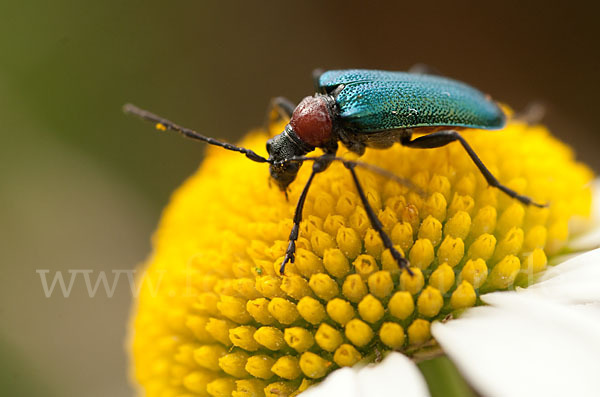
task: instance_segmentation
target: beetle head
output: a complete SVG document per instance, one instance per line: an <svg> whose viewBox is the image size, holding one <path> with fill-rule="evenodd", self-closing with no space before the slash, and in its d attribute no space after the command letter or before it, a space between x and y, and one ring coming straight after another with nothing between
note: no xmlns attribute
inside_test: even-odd
<svg viewBox="0 0 600 397"><path fill-rule="evenodd" d="M276 181L282 191L286 189L290 183L294 181L302 163L301 161L287 161L297 156L302 156L315 149L300 140L288 123L282 133L268 140L266 146L267 150L269 154L270 170L271 177Z"/></svg>

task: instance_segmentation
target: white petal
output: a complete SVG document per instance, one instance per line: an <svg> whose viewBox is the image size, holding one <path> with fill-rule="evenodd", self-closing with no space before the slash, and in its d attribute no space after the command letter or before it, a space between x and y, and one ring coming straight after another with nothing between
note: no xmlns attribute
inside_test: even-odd
<svg viewBox="0 0 600 397"><path fill-rule="evenodd" d="M338 396L361 397L360 390L358 384L358 377L356 369L346 368L341 368L329 374L323 382L315 386L311 387L301 394L302 397L327 397Z"/></svg>
<svg viewBox="0 0 600 397"><path fill-rule="evenodd" d="M576 237L572 241L568 243L568 248L576 251L580 251L599 248L600 246L600 226L586 232L580 236Z"/></svg>
<svg viewBox="0 0 600 397"><path fill-rule="evenodd" d="M390 354L379 364L367 366L359 370L358 374L361 396L366 397L372 396L385 397L392 397L396 396L409 397L413 397L429 396L428 388L424 379L420 371L413 361L402 354L394 352Z"/></svg>
<svg viewBox="0 0 600 397"><path fill-rule="evenodd" d="M471 309L462 318L444 323L435 323L432 327L432 333L469 382L482 394L492 396L523 396L542 395L546 396L589 395L600 390L600 324L600 305L566 305L549 302L537 297L516 292L506 292L488 295L488 301L493 305Z"/></svg>
<svg viewBox="0 0 600 397"><path fill-rule="evenodd" d="M592 219L596 224L600 223L600 178L598 178L592 182Z"/></svg>
<svg viewBox="0 0 600 397"><path fill-rule="evenodd" d="M428 397L429 393L426 383L418 367L408 357L395 352L388 355L381 363L369 365L359 369L344 368L334 371L324 381L301 394L302 397L330 397L334 396L355 397Z"/></svg>
<svg viewBox="0 0 600 397"><path fill-rule="evenodd" d="M536 283L526 289L519 291L519 294L541 297L545 300L569 304L583 304L600 302L600 248L581 255L576 256L557 266L549 267ZM494 297L506 294L505 292L498 292L482 296L482 299L487 303L494 304Z"/></svg>

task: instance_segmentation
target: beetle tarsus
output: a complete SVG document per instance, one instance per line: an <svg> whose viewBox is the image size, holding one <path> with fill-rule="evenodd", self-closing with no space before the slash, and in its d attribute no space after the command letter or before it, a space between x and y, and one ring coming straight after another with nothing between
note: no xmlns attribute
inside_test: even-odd
<svg viewBox="0 0 600 397"><path fill-rule="evenodd" d="M410 269L408 260L402 256L394 246L390 238L384 230L382 225L368 201L365 193L359 181L354 169L355 165L349 163L344 166L350 171L362 203L373 228L378 232L385 248L390 250L390 252L398 264L399 268L407 271L412 276L414 275L413 271Z"/></svg>
<svg viewBox="0 0 600 397"><path fill-rule="evenodd" d="M287 250L282 263L279 270L281 275L284 275L285 269L285 267L288 262L293 263L294 263L295 259L295 240L290 240Z"/></svg>
<svg viewBox="0 0 600 397"><path fill-rule="evenodd" d="M409 262L406 258L401 255L393 245L389 248L392 256L396 261L397 262L399 267L406 270L410 276L414 275L413 271L411 270L409 266Z"/></svg>

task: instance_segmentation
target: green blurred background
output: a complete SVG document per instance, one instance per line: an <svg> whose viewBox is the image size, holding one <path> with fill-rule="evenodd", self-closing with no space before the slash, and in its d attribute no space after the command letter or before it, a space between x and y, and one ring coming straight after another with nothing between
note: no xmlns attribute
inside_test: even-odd
<svg viewBox="0 0 600 397"><path fill-rule="evenodd" d="M558 7L542 1L470 3L438 2L160 2L154 1L48 2L34 1L0 3L0 114L2 141L0 149L0 394L14 396L127 396L133 394L127 379L128 363L124 345L132 295L124 275L110 299L102 289L91 299L81 278L74 285L69 299L56 292L46 299L37 270L62 271L81 269L106 272L131 269L150 253L150 237L171 192L199 165L204 146L167 134L156 134L149 125L121 114L121 104L130 101L212 136L234 140L262 122L268 100L282 94L296 101L312 93L311 70L317 67L338 68L358 67L403 70L420 61L434 67L444 74L470 83L518 110L537 100L544 102L548 111L545 121L556 135L573 146L582 160L600 170L598 151L599 33L596 10L572 1Z"/></svg>

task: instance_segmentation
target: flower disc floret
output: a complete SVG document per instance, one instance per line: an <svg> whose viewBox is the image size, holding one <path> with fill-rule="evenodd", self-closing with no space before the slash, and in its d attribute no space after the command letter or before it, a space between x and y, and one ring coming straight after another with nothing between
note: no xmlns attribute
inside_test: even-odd
<svg viewBox="0 0 600 397"><path fill-rule="evenodd" d="M513 122L501 131L464 130L463 135L498 179L518 192L551 205L547 208L527 207L489 186L458 143L434 150L408 149L397 145L385 150L368 150L361 159L412 181L423 193L358 167L357 172L369 200L395 247L411 261L412 276L399 268L368 220L347 169L334 162L326 172L317 175L306 200L294 264L289 264L283 277L278 271L287 246L295 205L312 167L304 165L286 196L270 180L267 166L254 163L237 154L210 147L203 165L172 197L154 238L154 252L145 265L140 294L132 319L132 353L135 377L147 396L287 396L299 392L337 368L375 359L376 353L392 350L414 352L433 343L429 328L433 321L449 319L480 302L481 293L527 285L563 247L569 235L569 221L576 216L589 215L591 171L574 161L570 149L550 136L546 128ZM267 134L255 131L241 144L263 154Z"/></svg>

